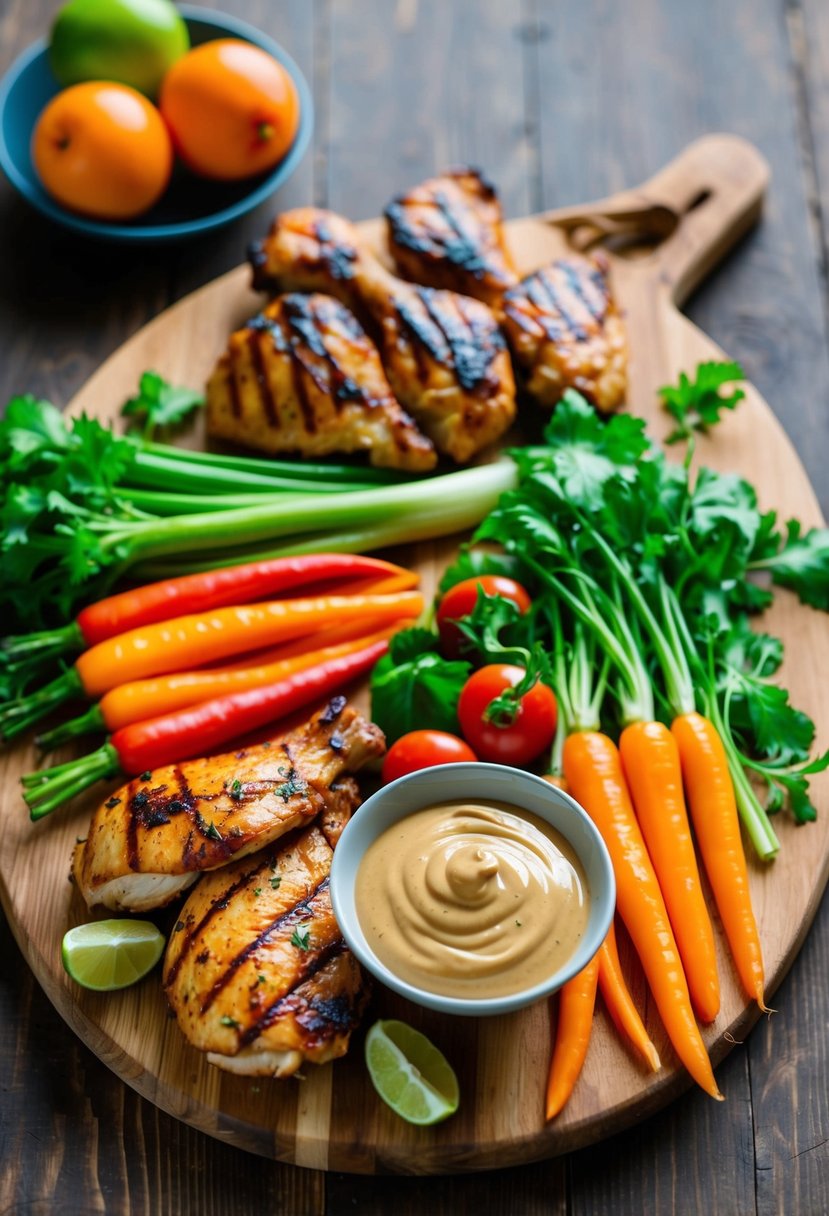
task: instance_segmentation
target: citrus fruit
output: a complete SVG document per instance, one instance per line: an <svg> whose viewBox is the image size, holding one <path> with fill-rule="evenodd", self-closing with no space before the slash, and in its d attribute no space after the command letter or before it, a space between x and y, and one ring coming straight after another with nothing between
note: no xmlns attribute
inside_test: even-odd
<svg viewBox="0 0 829 1216"><path fill-rule="evenodd" d="M65 970L80 986L97 991L108 991L124 988L143 978L157 964L165 945L165 939L153 923L139 920L113 919L80 925L65 933L62 944L62 959Z"/></svg>
<svg viewBox="0 0 829 1216"><path fill-rule="evenodd" d="M172 168L173 152L170 138L159 112L144 96L127 86L105 82L86 82L63 90L46 106L37 121L32 138L32 155L35 168L46 190L66 208L101 219L128 219L140 214L153 205L166 188Z"/></svg>
<svg viewBox="0 0 829 1216"><path fill-rule="evenodd" d="M443 1055L424 1035L402 1022L394 1020L380 1020L369 1030L365 1043L365 1058L371 1080L380 1097L402 1118L413 1124L426 1125L437 1123L451 1116L459 1106L459 1088L455 1074Z"/></svg>
<svg viewBox="0 0 829 1216"><path fill-rule="evenodd" d="M181 159L197 174L221 180L237 180L263 172L282 159L293 142L299 122L299 101L294 83L282 65L260 48L239 40L225 39L203 44L190 51L173 65L162 83L159 105Z"/></svg>
<svg viewBox="0 0 829 1216"><path fill-rule="evenodd" d="M58 82L64 86L91 80L107 80L126 84L152 97L156 96L164 74L189 48L189 35L184 21L170 0L71 0L60 9L52 28L49 56L50 65Z"/></svg>

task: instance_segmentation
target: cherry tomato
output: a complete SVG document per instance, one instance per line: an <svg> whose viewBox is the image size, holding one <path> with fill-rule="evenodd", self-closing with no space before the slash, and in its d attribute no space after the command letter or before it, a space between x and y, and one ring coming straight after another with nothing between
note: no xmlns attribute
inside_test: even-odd
<svg viewBox="0 0 829 1216"><path fill-rule="evenodd" d="M525 673L521 667L492 663L475 672L465 684L459 699L458 714L464 736L482 760L521 766L537 758L554 740L557 718L557 705L554 693L545 685L538 683L522 697L514 721L505 727L486 720L485 713L490 703L505 690L518 684Z"/></svg>
<svg viewBox="0 0 829 1216"><path fill-rule="evenodd" d="M382 770L382 781L387 783L409 773L433 766L464 761L475 761L477 757L470 747L461 739L449 733L433 730L417 730L404 735L393 744L385 758Z"/></svg>
<svg viewBox="0 0 829 1216"><path fill-rule="evenodd" d="M448 590L441 601L436 616L443 654L449 658L458 658L463 656L462 643L464 636L453 622L471 614L475 606L479 587L489 596L498 595L510 600L524 613L530 608L531 600L525 589L515 581L502 575L486 575L466 579L456 584Z"/></svg>

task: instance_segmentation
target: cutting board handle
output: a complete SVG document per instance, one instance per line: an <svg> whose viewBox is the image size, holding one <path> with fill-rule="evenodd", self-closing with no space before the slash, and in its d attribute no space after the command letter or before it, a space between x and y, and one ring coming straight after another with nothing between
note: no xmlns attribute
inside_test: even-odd
<svg viewBox="0 0 829 1216"><path fill-rule="evenodd" d="M686 147L682 153L641 186L595 203L549 213L548 220L568 233L574 241L582 229L590 244L605 238L646 239L658 244L651 263L676 304L681 304L738 239L752 227L759 217L769 177L769 166L757 149L743 138L728 134L714 134L703 137Z"/></svg>

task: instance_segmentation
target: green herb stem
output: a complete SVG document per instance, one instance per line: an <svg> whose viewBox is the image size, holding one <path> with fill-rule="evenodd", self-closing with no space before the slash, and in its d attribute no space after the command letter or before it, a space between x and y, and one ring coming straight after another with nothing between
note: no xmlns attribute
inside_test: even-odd
<svg viewBox="0 0 829 1216"><path fill-rule="evenodd" d="M49 661L69 653L74 653L84 649L86 643L80 626L74 621L64 626L50 630L39 631L23 635L6 637L0 641L0 666L13 672L18 661L28 664Z"/></svg>
<svg viewBox="0 0 829 1216"><path fill-rule="evenodd" d="M78 673L74 667L68 669L47 685L31 693L15 698L0 707L0 736L5 740L10 740L18 736L55 708L71 698L83 695L84 690Z"/></svg>
<svg viewBox="0 0 829 1216"><path fill-rule="evenodd" d="M44 751L50 751L73 739L90 733L105 732L107 728L99 704L93 704L86 712L38 736L36 740L37 746Z"/></svg>
<svg viewBox="0 0 829 1216"><path fill-rule="evenodd" d="M121 771L119 758L114 748L108 742L94 752L62 765L26 775L23 780L25 801L29 807L31 820L36 821L46 816L63 803L79 794L97 781L117 775Z"/></svg>
<svg viewBox="0 0 829 1216"><path fill-rule="evenodd" d="M283 461L269 457L261 458L191 450L163 444L149 443L140 448L140 456L174 459L177 464L198 466L208 469L250 474L266 479L277 478L308 480L330 483L336 481L348 483L366 482L376 485L393 485L411 481L416 475L396 470L375 468L371 466L316 463L300 460Z"/></svg>

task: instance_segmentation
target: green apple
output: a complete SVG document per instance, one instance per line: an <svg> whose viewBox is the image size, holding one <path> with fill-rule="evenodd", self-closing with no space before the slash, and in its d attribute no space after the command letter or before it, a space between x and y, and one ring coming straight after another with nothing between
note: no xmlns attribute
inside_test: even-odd
<svg viewBox="0 0 829 1216"><path fill-rule="evenodd" d="M59 12L53 26L49 55L52 72L63 87L90 80L110 80L129 85L152 98L156 96L167 69L189 49L189 35L184 21L170 0L70 0Z"/></svg>

